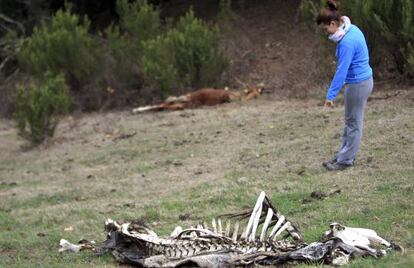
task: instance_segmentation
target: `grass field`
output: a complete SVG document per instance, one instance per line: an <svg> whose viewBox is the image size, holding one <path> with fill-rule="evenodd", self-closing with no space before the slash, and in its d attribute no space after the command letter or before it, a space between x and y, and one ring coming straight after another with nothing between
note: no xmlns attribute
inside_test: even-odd
<svg viewBox="0 0 414 268"><path fill-rule="evenodd" d="M343 123L343 106L325 113L316 101L279 101L263 99L244 104L234 103L212 108L166 113L132 115L128 112L83 115L77 118L65 118L59 126L55 137L46 145L26 150L24 141L18 138L11 122L0 120L0 267L115 267L119 265L110 256L96 257L89 253L71 254L59 254L57 250L60 238L75 242L83 238L100 242L104 240L103 223L108 217L116 220L143 219L160 235L168 235L176 225L189 226L227 212L234 212L253 206L257 195L263 190L270 196L274 205L301 230L307 242L316 241L334 220L347 226L371 228L384 238L401 244L406 250L404 254L395 253L382 259L364 259L352 261L349 267L414 267L414 90L404 91L396 98L369 101L362 147L355 167L342 172L326 172L320 162L331 157L339 146ZM341 192L323 200L309 199L313 191L333 192L337 190ZM70 226L73 231L64 231Z"/></svg>

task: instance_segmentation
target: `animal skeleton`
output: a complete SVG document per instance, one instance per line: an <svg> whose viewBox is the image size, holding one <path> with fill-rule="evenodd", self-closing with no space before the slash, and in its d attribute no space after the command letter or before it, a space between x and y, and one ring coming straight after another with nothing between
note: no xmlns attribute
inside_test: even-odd
<svg viewBox="0 0 414 268"><path fill-rule="evenodd" d="M106 241L100 246L95 246L91 243L83 241L80 245L73 245L62 238L60 251L78 251L86 248L91 249L100 255L110 251L117 261L144 267L181 267L187 265L199 267L228 267L252 265L273 265L289 263L320 261L336 265L346 264L350 257L365 256L379 257L384 255L391 249L397 247L377 235L375 231L368 229L346 227L336 223L331 224L322 241L312 243L308 245L303 242L302 236L296 227L272 205L266 194L262 192L259 196L253 211L223 215L222 218L237 219L232 229L229 221L223 226L221 218L213 219L210 230L206 223L200 224L195 228L183 229L177 226L168 238L161 238L152 230L138 222L119 222L109 219L105 223L105 229L108 233ZM243 232L239 235L240 223L244 218L249 218Z"/></svg>

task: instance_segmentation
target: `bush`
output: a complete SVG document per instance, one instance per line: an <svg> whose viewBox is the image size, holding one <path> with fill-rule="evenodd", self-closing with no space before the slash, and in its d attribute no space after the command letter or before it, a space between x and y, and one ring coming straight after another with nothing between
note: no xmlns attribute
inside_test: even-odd
<svg viewBox="0 0 414 268"><path fill-rule="evenodd" d="M172 41L173 55L175 55L175 64L179 72L180 78L183 78L187 85L194 87L209 86L217 85L222 79L223 75L229 64L228 60L222 53L219 46L220 42L219 28L215 27L210 28L199 19L194 17L194 13L191 11L181 18L175 28L168 32L168 38Z"/></svg>
<svg viewBox="0 0 414 268"><path fill-rule="evenodd" d="M318 2L321 2L318 0L303 0L299 8L299 14L303 22L311 23L311 25L314 25L314 19L318 12L319 4Z"/></svg>
<svg viewBox="0 0 414 268"><path fill-rule="evenodd" d="M175 57L172 52L173 52L172 42L168 36L163 35L156 38L152 40L145 42L143 47L144 49L141 62L142 68L145 76L149 83L155 84L158 87L161 94L166 95L171 92L171 89L180 85L178 69L175 65Z"/></svg>
<svg viewBox="0 0 414 268"><path fill-rule="evenodd" d="M185 16L181 17L175 27L171 27L165 34L153 40L144 42L144 47L141 64L145 75L150 81L155 81L164 93L175 87L189 87L196 88L206 86L217 86L223 79L229 64L228 60L222 52L220 48L220 37L218 28L214 27L210 28L199 19L194 17L194 13L190 11Z"/></svg>
<svg viewBox="0 0 414 268"><path fill-rule="evenodd" d="M63 73L70 84L77 87L88 80L98 65L96 61L96 49L97 45L94 39L88 35L90 22L86 19L81 23L79 16L71 13L70 11L65 11L59 10L53 17L50 24L43 22L40 27L35 27L31 36L24 40L20 51L18 54L19 64L41 80L46 72L55 75Z"/></svg>
<svg viewBox="0 0 414 268"><path fill-rule="evenodd" d="M19 44L20 44L17 32L11 31L2 36L1 35L0 50L0 79L1 81L11 74L16 70L17 66L16 54L19 48Z"/></svg>
<svg viewBox="0 0 414 268"><path fill-rule="evenodd" d="M160 16L159 11L155 9L153 5L149 4L147 0L139 0L136 2L129 3L128 0L118 0L116 3L116 9L119 16L120 22L120 29L130 37L140 42L151 39L155 37L159 34L160 30Z"/></svg>
<svg viewBox="0 0 414 268"><path fill-rule="evenodd" d="M112 25L106 29L105 33L108 43L110 53L112 57L111 72L115 79L122 82L130 80L133 85L133 81L139 79L140 72L138 64L142 53L142 43L159 35L160 31L160 18L159 11L143 0L136 2L130 3L126 0L118 0L116 3L116 11L119 17L119 25Z"/></svg>
<svg viewBox="0 0 414 268"><path fill-rule="evenodd" d="M17 107L16 118L19 134L30 141L34 144L38 144L47 138L53 136L55 128L58 123L57 115L68 112L71 102L68 87L65 82L63 75L59 75L55 77L48 76L43 84L39 85L31 85L29 88L19 87L17 94Z"/></svg>
<svg viewBox="0 0 414 268"><path fill-rule="evenodd" d="M414 56L414 52L412 46L414 43L414 2L411 0L400 0L362 1L353 0L344 2L343 8L353 16L354 16L357 23L368 30L370 35L384 41L394 58L397 67L400 73L408 77L414 78L413 66L410 62L411 57Z"/></svg>
<svg viewBox="0 0 414 268"><path fill-rule="evenodd" d="M413 80L414 80L414 45L411 43L410 43L406 50L406 54L407 60L406 69L407 75L408 73Z"/></svg>
<svg viewBox="0 0 414 268"><path fill-rule="evenodd" d="M385 44L388 51L392 54L399 72L406 77L412 79L414 78L414 50L413 46L414 42L414 2L411 0L368 0L364 1L356 0L349 0L345 1L341 1L341 5L342 13L351 17L352 21L363 29L366 34L369 44L373 50L377 44ZM305 18L309 18L309 12L314 14L319 10L314 6L320 6L324 5L326 1L320 0L306 0L302 2L302 13Z"/></svg>
<svg viewBox="0 0 414 268"><path fill-rule="evenodd" d="M236 19L236 15L231 8L232 2L231 0L220 0L219 5L219 10L216 19L217 23L220 28L221 32L227 32L231 31L231 22Z"/></svg>

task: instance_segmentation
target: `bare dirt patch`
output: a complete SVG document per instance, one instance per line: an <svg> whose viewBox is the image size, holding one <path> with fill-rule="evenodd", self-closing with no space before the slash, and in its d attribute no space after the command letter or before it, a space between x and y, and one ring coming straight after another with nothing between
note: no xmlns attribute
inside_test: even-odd
<svg viewBox="0 0 414 268"><path fill-rule="evenodd" d="M300 24L298 9L301 1L289 1L289 5L282 0L266 1L260 5L250 7L237 13L237 18L230 32L226 34L227 49L232 58L233 64L232 74L237 78L233 80L236 86L242 86L241 82L252 85L263 82L269 88L273 90L278 98L292 97L303 98L315 95L312 91L316 84L321 82L321 78L326 79L326 77L321 77L321 72L329 74L332 70L323 70L319 65L321 57L320 37L312 30Z"/></svg>

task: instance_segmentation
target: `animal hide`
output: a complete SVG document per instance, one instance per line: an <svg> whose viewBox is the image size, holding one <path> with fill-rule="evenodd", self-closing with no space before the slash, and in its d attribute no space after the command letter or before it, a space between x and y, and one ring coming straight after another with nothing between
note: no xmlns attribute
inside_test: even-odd
<svg viewBox="0 0 414 268"><path fill-rule="evenodd" d="M245 101L250 100L256 98L260 96L262 92L262 87L246 89L243 92L233 91L226 89L220 89L206 88L200 89L178 97L172 96L168 97L164 102L156 105L152 105L141 107L136 108L131 111L134 113L140 113L150 111L175 110L192 109L204 106L212 106L228 102L235 101Z"/></svg>

